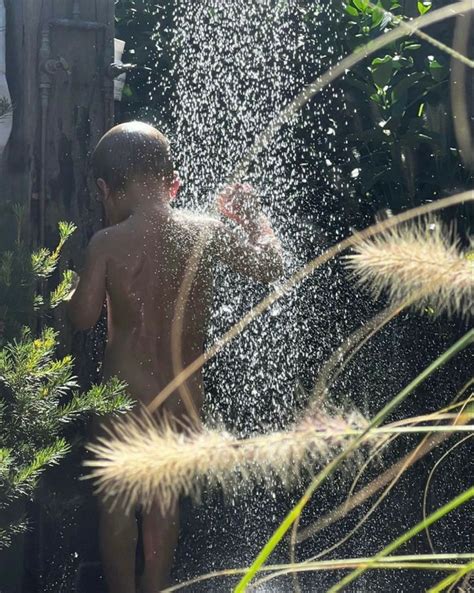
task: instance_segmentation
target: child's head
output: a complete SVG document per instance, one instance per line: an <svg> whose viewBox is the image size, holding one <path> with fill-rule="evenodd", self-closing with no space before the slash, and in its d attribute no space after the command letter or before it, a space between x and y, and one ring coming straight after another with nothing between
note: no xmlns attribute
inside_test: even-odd
<svg viewBox="0 0 474 593"><path fill-rule="evenodd" d="M133 185L138 185L142 191L143 198L158 197L171 199L175 196L179 186L179 182L174 172L169 143L166 137L155 128L147 124L139 122L129 122L115 127L105 134L99 142L92 156L92 170L94 178L100 190L107 210L126 209L126 203L127 190ZM121 217L120 213L116 212L114 218Z"/></svg>

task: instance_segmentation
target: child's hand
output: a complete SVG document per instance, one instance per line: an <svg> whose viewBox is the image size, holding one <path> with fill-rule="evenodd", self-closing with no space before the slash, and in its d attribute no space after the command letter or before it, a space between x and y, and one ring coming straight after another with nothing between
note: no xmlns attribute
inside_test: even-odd
<svg viewBox="0 0 474 593"><path fill-rule="evenodd" d="M245 226L256 221L260 213L260 202L255 190L251 185L239 183L227 186L217 199L217 208L222 215L234 221L238 224Z"/></svg>

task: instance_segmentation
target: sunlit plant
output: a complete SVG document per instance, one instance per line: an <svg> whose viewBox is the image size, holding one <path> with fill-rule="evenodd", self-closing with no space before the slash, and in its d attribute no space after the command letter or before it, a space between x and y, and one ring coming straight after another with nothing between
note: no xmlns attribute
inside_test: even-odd
<svg viewBox="0 0 474 593"><path fill-rule="evenodd" d="M46 328L38 332L39 320L44 327L45 314L62 303L69 295L74 278L72 271L65 270L59 283L49 291L46 284L56 272L63 247L76 229L72 223L59 222L59 241L54 249L40 248L30 253L22 238L23 208L15 205L14 212L17 222L16 240L11 249L0 253L0 514L0 548L9 546L15 536L27 530L29 523L25 508L26 503L33 499L39 481L45 470L60 462L71 448L65 433L69 425L77 419L82 419L93 412L101 414L128 410L132 406L125 394L125 385L115 380L91 388L87 393L81 393L73 371L74 360L71 356L56 358L57 334L54 330Z"/></svg>
<svg viewBox="0 0 474 593"><path fill-rule="evenodd" d="M60 221L58 225L59 236L58 243L54 249L41 247L31 252L23 240L22 229L24 210L21 206L15 205L13 209L18 229L15 243L7 250L0 252L0 342L14 338L20 335L23 326L33 326L38 317L43 317L50 311L67 299L74 281L74 275L72 271L66 270L62 272L62 276L56 286L48 291L47 283L57 271L60 255L66 243L76 229L74 224Z"/></svg>
<svg viewBox="0 0 474 593"><path fill-rule="evenodd" d="M382 234L374 239L370 237L384 230L383 224L371 233L365 234L362 241L344 241L329 253L334 255L350 246L356 246L350 261L362 280L378 292L385 291L400 307L429 302L436 307L435 313L446 311L452 314L468 315L472 296L472 277L469 258L444 236L428 233L428 224ZM424 65L427 69L421 77L413 76L408 86L396 86L412 75L416 60L409 57L419 51L419 44L410 39L389 46L383 55L374 57L365 73L369 78L366 90L379 118L378 146L387 158L394 159L393 151L401 144L398 167L393 167L395 175L409 169L410 162L404 144L415 130L416 142L435 141L433 134L425 134L426 112L425 97L440 83L445 84L447 71L437 58L430 59ZM387 416L410 396L416 388L447 362L474 342L474 333L470 331L433 362L408 385L391 399L357 435L349 441L313 479L301 500L287 515L235 589L240 592L246 589L288 531L293 528L293 544L299 518L308 501L321 484L357 451L365 438L383 428ZM126 427L109 440L103 439L94 449L100 458L95 464L96 476L111 499L129 494L142 495L141 486L160 489L152 478L158 476L159 464L141 441L139 428L131 426L128 432ZM390 8L396 15L399 5L395 2L385 2L375 5L365 1L353 1L347 5L346 11L359 35L354 45L375 38L380 32L397 27L397 18L393 19L383 12ZM409 530L371 559L361 559L355 563L355 571L330 590L339 591L367 569L380 565L384 558L426 527L473 498L474 492L471 488ZM204 434L191 435L189 442L174 433L168 442L176 454L175 463L179 463L178 450L209 456L207 447L193 447ZM456 571L449 584L456 583L456 575L471 569L469 564L465 567L453 565L445 569ZM331 257L327 256L312 267L308 265L299 276L299 281ZM374 179L381 181L383 174L392 169L389 160L382 164ZM179 489L179 474L174 486L172 472L167 471L168 490ZM164 427L152 427L155 439L163 445ZM427 14L432 6L427 2L419 2L417 8L419 15ZM449 205L473 199L465 194ZM240 448L240 443L226 443L230 451ZM231 471L236 461L232 458L231 463L219 471ZM457 430L457 426L440 426L440 431ZM469 423L470 415L460 412L457 416ZM209 442L214 447L220 435L213 435ZM133 461L126 469L122 463L128 456ZM294 563L282 572L301 569ZM365 162L364 168L373 179L374 173ZM421 277L415 278L414 270L421 266ZM272 137L270 133L262 140L260 148ZM355 153L355 158L358 163L363 155ZM204 471L212 472L212 462ZM421 431L422 427L414 424L413 429ZM246 315L247 326L253 318ZM422 85L421 81L428 83L428 90ZM119 478L116 470L124 470ZM257 307L259 314L266 309ZM466 399L462 409L469 404ZM416 92L410 99L410 91ZM191 480L188 490L194 486ZM420 564L412 568L422 569ZM467 431L473 428L468 424Z"/></svg>
<svg viewBox="0 0 474 593"><path fill-rule="evenodd" d="M115 380L100 386L94 386L86 393L79 393L78 385L73 373L73 359L69 356L57 359L54 354L57 343L57 335L52 329L45 329L36 339L30 330L25 329L19 339L3 347L0 351L0 548L8 546L14 536L28 528L28 519L25 515L24 503L32 498L40 478L47 468L57 464L70 451L71 447L64 435L66 426L92 412L101 414L130 408L130 403L126 397L124 385Z"/></svg>

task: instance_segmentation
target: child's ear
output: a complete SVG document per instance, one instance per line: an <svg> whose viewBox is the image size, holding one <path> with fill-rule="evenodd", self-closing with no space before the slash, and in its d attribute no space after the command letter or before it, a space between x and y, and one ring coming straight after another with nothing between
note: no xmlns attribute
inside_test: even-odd
<svg viewBox="0 0 474 593"><path fill-rule="evenodd" d="M175 199L182 185L181 180L178 173L176 172L175 171L173 180L170 186L170 200L171 200Z"/></svg>
<svg viewBox="0 0 474 593"><path fill-rule="evenodd" d="M106 182L103 178L99 178L96 180L96 184L101 194L103 201L105 201L109 198L111 193L109 187Z"/></svg>

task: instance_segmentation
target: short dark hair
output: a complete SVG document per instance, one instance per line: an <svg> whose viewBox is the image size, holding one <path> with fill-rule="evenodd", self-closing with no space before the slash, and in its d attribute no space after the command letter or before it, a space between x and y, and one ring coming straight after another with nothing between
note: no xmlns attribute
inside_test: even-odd
<svg viewBox="0 0 474 593"><path fill-rule="evenodd" d="M129 182L154 178L163 181L171 181L173 177L173 163L171 157L169 140L153 126L140 122L128 122L114 127L101 138L91 157L92 172L95 180L100 178L104 179L112 191L123 190Z"/></svg>

